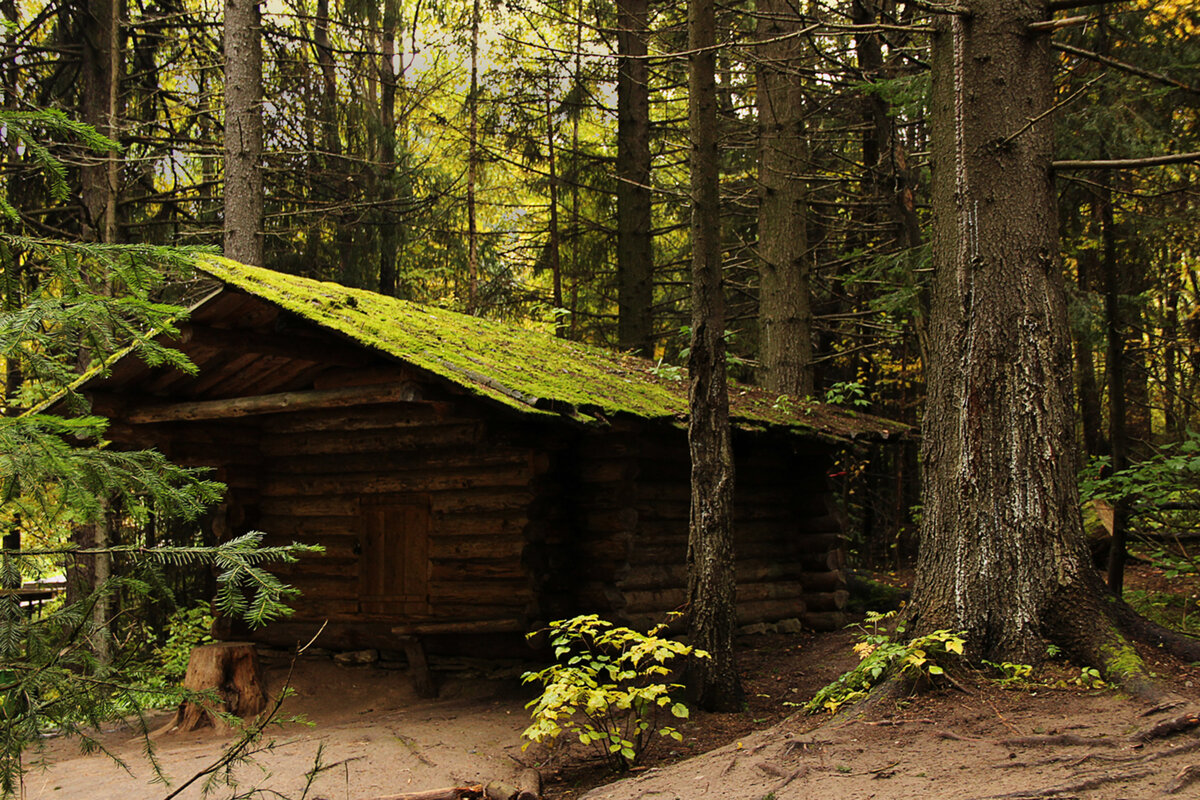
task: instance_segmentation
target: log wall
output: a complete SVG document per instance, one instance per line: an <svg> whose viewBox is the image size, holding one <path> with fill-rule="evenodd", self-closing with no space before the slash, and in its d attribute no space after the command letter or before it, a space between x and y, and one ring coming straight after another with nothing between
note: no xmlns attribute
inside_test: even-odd
<svg viewBox="0 0 1200 800"><path fill-rule="evenodd" d="M663 429L656 432L632 431L591 437L580 450L580 493L583 516L579 541L580 560L589 565L590 576L581 583L580 608L612 616L642 628L664 621L667 613L686 604L690 467L685 434L681 430ZM786 442L770 442L736 437L735 546L737 560L739 624L746 625L797 618L809 627L825 629L842 626L847 598L840 522L833 510L825 476L829 455L818 448L798 451Z"/></svg>
<svg viewBox="0 0 1200 800"><path fill-rule="evenodd" d="M391 626L407 623L465 623L496 620L526 620L538 613L535 585L526 566L526 530L537 516L536 493L550 463L547 456L535 449L506 441L482 417L457 409L454 403L425 402L273 415L262 424L262 448L268 464L261 482L261 526L279 544L296 539L326 547L326 554L278 569L278 574L301 591L291 622L330 620L331 625L358 624L387 640ZM427 605L408 603L387 612L385 602L364 606L361 601L362 571L374 568L363 556L365 509L386 509L418 506L427 509ZM378 637L362 635L359 644Z"/></svg>

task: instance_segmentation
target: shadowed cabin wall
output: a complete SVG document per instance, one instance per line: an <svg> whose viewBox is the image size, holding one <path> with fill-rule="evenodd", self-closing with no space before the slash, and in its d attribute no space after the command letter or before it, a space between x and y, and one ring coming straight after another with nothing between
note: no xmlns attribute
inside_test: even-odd
<svg viewBox="0 0 1200 800"><path fill-rule="evenodd" d="M539 588L545 573L535 567L546 560L541 543L556 534L551 505L544 501L550 461L545 445L534 447L519 426L505 425L457 402L420 402L274 415L264 420L261 446L267 462L261 483L261 524L272 544L299 541L325 546L326 553L274 570L302 593L288 622L267 628L254 638L292 645L307 626L313 631L326 619L331 624L318 643L330 647L387 646L395 641L391 628L402 623L511 623L514 630L542 617ZM404 565L394 598L379 597L379 585L391 583L390 572L380 576L379 552L409 553L424 565ZM400 529L408 524L418 527L410 533L423 541L409 539ZM379 543L381 528L396 538Z"/></svg>
<svg viewBox="0 0 1200 800"><path fill-rule="evenodd" d="M664 620L667 612L681 608L686 600L686 557L688 530L690 466L682 430L666 429L654 433L643 429L593 436L580 448L582 531L578 548L590 571L582 585L581 607L614 616L642 629ZM761 440L738 434L735 438L736 477L735 520L739 623L743 625L797 619L812 628L831 629L843 626L847 598L840 522L831 504L825 472L829 464L829 451L817 445Z"/></svg>

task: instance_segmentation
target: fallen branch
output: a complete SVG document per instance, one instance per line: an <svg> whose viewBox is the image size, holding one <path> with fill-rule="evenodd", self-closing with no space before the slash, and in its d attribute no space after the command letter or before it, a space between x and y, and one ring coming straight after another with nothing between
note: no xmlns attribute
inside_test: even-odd
<svg viewBox="0 0 1200 800"><path fill-rule="evenodd" d="M389 795L363 799L365 800L487 800L482 784L472 786L454 787Z"/></svg>

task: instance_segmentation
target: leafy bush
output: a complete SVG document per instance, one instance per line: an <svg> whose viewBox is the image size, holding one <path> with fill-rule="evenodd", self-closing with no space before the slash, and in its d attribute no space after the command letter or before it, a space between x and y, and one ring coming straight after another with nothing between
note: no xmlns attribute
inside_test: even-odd
<svg viewBox="0 0 1200 800"><path fill-rule="evenodd" d="M655 736L682 739L681 733L669 726L658 727L659 714L668 713L677 718L687 718L688 708L671 697L683 686L668 682L672 670L667 666L679 657L708 657L708 653L657 635L662 627L645 634L602 620L595 614L550 623L550 642L558 662L542 670L524 674L524 683L541 683L543 692L527 705L534 722L522 733L528 744L553 742L566 733L577 737L581 743L594 747L615 771L623 771L636 764Z"/></svg>
<svg viewBox="0 0 1200 800"><path fill-rule="evenodd" d="M933 678L944 673L943 663L951 656L962 656L965 643L964 634L941 630L909 640L906 644L893 639L883 623L896 615L895 611L884 613L868 612L865 622L870 627L858 626L862 632L854 649L861 659L860 664L820 690L804 707L809 714L824 710L835 712L842 706L865 697L870 690L886 678L897 673ZM902 624L897 626L895 633L899 635L906 631Z"/></svg>

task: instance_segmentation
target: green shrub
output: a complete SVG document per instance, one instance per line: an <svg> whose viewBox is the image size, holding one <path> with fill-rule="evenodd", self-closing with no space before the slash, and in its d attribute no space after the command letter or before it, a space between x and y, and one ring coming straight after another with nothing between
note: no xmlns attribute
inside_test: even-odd
<svg viewBox="0 0 1200 800"><path fill-rule="evenodd" d="M836 712L841 706L862 699L875 686L893 674L921 675L931 678L944 674L943 663L951 656L962 656L965 643L964 634L941 630L905 642L895 641L884 626L885 621L895 616L895 611L885 613L868 612L865 622L868 627L857 625L862 632L854 649L861 659L860 664L820 690L804 707L809 714L823 711ZM896 635L904 634L905 629L902 623L895 630Z"/></svg>
<svg viewBox="0 0 1200 800"><path fill-rule="evenodd" d="M672 661L681 657L708 657L707 653L657 635L662 627L645 634L612 624L593 614L550 623L550 641L557 663L542 670L524 674L525 683L541 683L542 693L527 705L534 722L522 733L527 742L552 743L565 734L577 737L581 743L594 747L615 771L623 771L636 764L655 737L670 737L681 741L682 735L670 726L658 727L659 715L666 713L678 718L687 718L688 708L671 697L683 686L669 682Z"/></svg>

